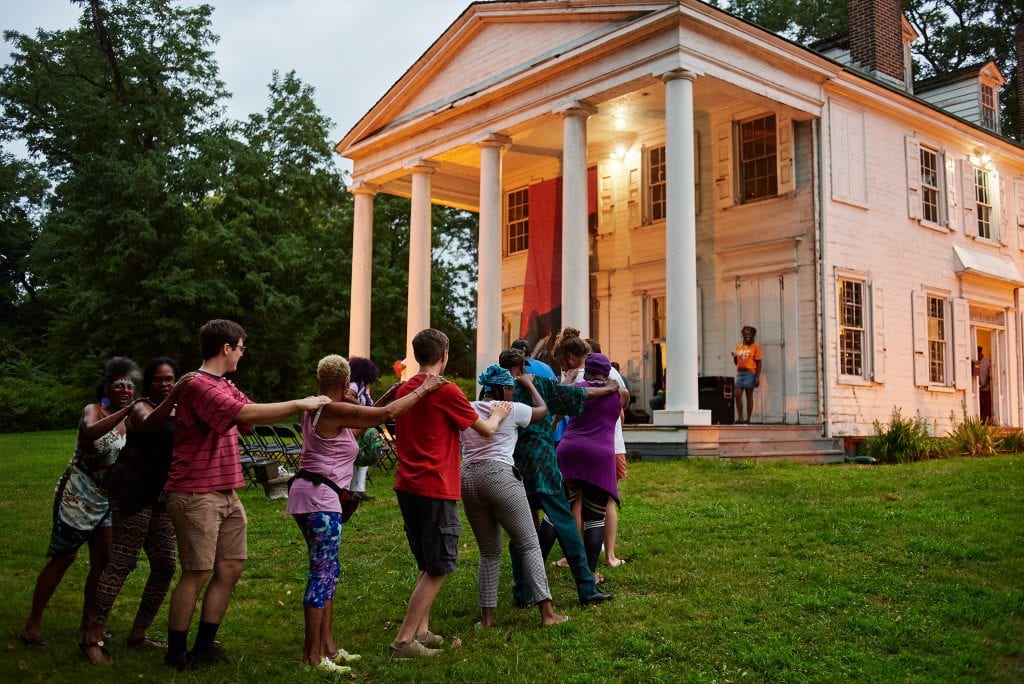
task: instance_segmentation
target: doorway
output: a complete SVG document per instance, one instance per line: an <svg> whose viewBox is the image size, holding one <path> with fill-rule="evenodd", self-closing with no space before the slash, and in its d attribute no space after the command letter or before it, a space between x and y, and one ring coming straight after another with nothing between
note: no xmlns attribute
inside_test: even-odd
<svg viewBox="0 0 1024 684"><path fill-rule="evenodd" d="M749 325L757 329L756 340L762 348L762 371L759 388L755 389L751 422L767 424L785 423L787 418L785 410L786 400L785 318L787 313L784 303L784 278L781 274L764 276L740 277L736 279L736 316L731 332L733 344L739 341L741 327Z"/></svg>

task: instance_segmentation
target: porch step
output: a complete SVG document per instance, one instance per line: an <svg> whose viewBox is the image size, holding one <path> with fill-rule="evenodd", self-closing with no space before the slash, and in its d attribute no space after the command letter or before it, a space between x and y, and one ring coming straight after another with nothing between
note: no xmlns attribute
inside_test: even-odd
<svg viewBox="0 0 1024 684"><path fill-rule="evenodd" d="M838 463L844 460L843 438L823 438L821 425L755 425L720 425L680 428L674 440L665 439L666 434L659 435L662 448L652 449L650 430L649 426L633 426L624 432L628 449L638 450L643 458L663 458L667 456L664 442L674 442L675 457L713 458L762 461L783 460L817 464ZM661 433L665 428L655 428Z"/></svg>

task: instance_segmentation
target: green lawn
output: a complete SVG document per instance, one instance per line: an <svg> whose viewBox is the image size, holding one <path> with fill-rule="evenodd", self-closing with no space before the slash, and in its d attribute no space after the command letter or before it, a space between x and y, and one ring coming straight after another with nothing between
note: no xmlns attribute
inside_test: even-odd
<svg viewBox="0 0 1024 684"><path fill-rule="evenodd" d="M375 478L370 491L379 498L363 507L345 527L336 624L338 644L363 656L354 673L363 681L736 682L789 681L1024 681L1024 458L998 457L983 459L955 459L886 467L748 464L693 461L634 463L624 484L619 554L630 559L621 569L605 570L615 601L584 612L578 608L568 570L549 570L556 605L572 616L567 625L541 630L536 611L512 608L506 561L496 630L476 633L476 550L469 526L465 523L459 570L448 579L434 608L432 628L463 643L428 661L392 663L385 656L417 574L402 533L399 511L384 476ZM266 500L254 489L242 493L250 519L250 560L218 636L237 663L181 676L165 668L157 654L128 652L122 645L144 580L145 560L124 590L111 618L114 664L107 668L90 667L78 654L76 642L86 558L83 553L50 604L43 627L51 647L29 652L17 640L48 538L53 486L72 450L74 432L0 435L2 552L0 562L4 646L0 660L0 681L132 681L148 679L192 681L323 681L330 678L299 667L302 633L301 597L305 580L305 549L295 524L283 514L284 502ZM166 610L152 629L156 637L165 634Z"/></svg>

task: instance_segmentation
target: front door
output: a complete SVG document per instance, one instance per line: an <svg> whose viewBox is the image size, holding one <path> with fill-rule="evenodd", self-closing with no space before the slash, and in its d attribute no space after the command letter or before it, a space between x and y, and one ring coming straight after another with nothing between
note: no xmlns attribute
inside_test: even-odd
<svg viewBox="0 0 1024 684"><path fill-rule="evenodd" d="M785 318L783 290L783 278L780 274L771 276L741 277L737 280L737 317L732 332L732 345L740 341L739 330L747 324L757 329L756 341L760 343L762 350L762 374L759 387L755 389L751 423L786 423L785 407L786 381L784 325Z"/></svg>

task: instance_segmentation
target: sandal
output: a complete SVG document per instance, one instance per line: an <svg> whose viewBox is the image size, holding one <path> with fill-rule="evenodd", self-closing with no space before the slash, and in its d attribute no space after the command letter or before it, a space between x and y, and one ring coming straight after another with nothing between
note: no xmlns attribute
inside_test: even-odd
<svg viewBox="0 0 1024 684"><path fill-rule="evenodd" d="M129 649L141 649L164 650L168 648L167 644L163 642L151 639L146 636L144 636L136 640L127 640L126 643Z"/></svg>
<svg viewBox="0 0 1024 684"><path fill-rule="evenodd" d="M45 638L41 635L34 637L28 637L22 632L19 637L23 646L28 649L45 648L49 645Z"/></svg>
<svg viewBox="0 0 1024 684"><path fill-rule="evenodd" d="M110 663L112 660L109 653L105 647L103 640L92 642L82 640L78 643L82 656L89 660L93 665ZM98 648L103 657L99 659L95 659L89 655L89 651L94 648Z"/></svg>

